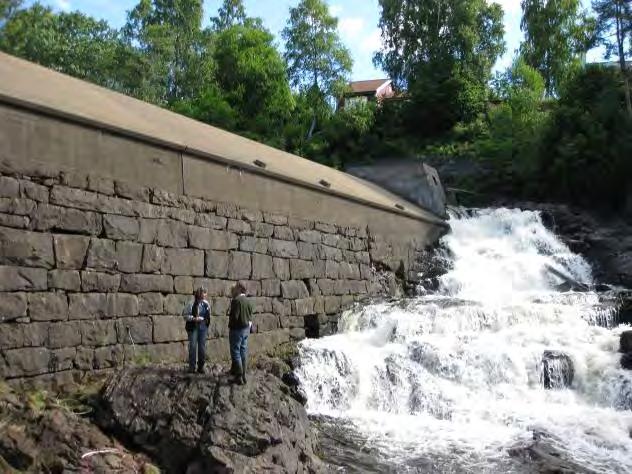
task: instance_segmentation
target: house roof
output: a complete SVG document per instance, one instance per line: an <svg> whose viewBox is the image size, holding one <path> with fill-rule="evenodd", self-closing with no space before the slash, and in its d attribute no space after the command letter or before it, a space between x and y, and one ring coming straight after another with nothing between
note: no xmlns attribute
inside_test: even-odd
<svg viewBox="0 0 632 474"><path fill-rule="evenodd" d="M354 81L349 84L352 93L357 94L367 93L371 92L375 92L381 87L387 83L392 81L386 78L384 79L377 79L358 81Z"/></svg>
<svg viewBox="0 0 632 474"><path fill-rule="evenodd" d="M313 189L362 202L411 217L443 224L443 220L432 213L404 200L381 188L344 173L317 163L259 143L158 107L17 58L0 52L0 104L10 104L36 111L161 146L229 164L235 165L259 174L263 173L252 161L256 159L268 164L264 174L279 179L294 182ZM328 182L331 186L324 191L318 180ZM405 211L394 207L402 206Z"/></svg>

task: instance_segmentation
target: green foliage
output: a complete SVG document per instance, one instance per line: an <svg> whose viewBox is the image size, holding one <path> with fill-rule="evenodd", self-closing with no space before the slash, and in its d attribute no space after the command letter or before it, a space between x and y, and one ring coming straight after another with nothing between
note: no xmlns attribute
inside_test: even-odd
<svg viewBox="0 0 632 474"><path fill-rule="evenodd" d="M247 19L245 9L242 0L224 0L221 7L219 8L217 17L211 17L211 22L215 31L221 31L236 25L244 25Z"/></svg>
<svg viewBox="0 0 632 474"><path fill-rule="evenodd" d="M564 89L549 126L544 134L539 152L538 173L542 191L557 198L589 206L602 205L615 208L622 205L626 195L632 188L630 177L632 170L632 121L625 111L624 94L620 73L612 68L588 67L570 81Z"/></svg>
<svg viewBox="0 0 632 474"><path fill-rule="evenodd" d="M449 130L456 122L471 120L484 110L488 95L487 84L491 77L491 70L496 60L504 51L502 9L497 3L488 4L486 0L457 0L450 2L419 0L380 0L381 12L380 26L383 40L383 48L374 58L375 63L381 66L399 86L406 86L410 99L406 120L410 127L409 133L419 133L429 136L436 136Z"/></svg>
<svg viewBox="0 0 632 474"><path fill-rule="evenodd" d="M521 4L523 12L521 27L524 32L525 38L520 48L522 56L527 64L537 69L544 78L547 95L552 97L557 93L563 83L581 64L581 58L594 44L596 31L594 19L589 18L586 13L581 11L581 0L522 0Z"/></svg>

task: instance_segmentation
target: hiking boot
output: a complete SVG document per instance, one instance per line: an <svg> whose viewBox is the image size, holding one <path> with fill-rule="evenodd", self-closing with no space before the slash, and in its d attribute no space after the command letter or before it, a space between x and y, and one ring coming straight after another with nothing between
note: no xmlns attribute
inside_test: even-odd
<svg viewBox="0 0 632 474"><path fill-rule="evenodd" d="M241 377L241 383L239 384L244 385L247 383L246 375L244 373Z"/></svg>
<svg viewBox="0 0 632 474"><path fill-rule="evenodd" d="M198 367L197 372L199 374L205 374L205 371L203 367Z"/></svg>
<svg viewBox="0 0 632 474"><path fill-rule="evenodd" d="M195 368L193 368L189 367L187 370L187 372L191 374L194 373L195 373Z"/></svg>

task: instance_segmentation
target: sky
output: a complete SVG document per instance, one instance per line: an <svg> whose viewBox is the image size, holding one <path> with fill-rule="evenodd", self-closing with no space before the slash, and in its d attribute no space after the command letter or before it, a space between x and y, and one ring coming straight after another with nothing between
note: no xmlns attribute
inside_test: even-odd
<svg viewBox="0 0 632 474"><path fill-rule="evenodd" d="M330 10L339 20L339 29L342 40L352 54L354 65L351 76L352 80L359 80L385 77L385 74L372 64L373 53L380 48L380 32L378 28L379 12L378 0L328 0ZM137 4L139 0L40 0L41 3L49 5L55 9L64 11L79 10L91 16L108 21L111 26L118 28L124 24L127 12ZM289 8L297 4L299 0L243 0L248 15L262 18L266 27L276 35L279 48L282 49L280 34L286 23L289 15ZM505 13L504 21L505 27L506 53L495 66L495 70L502 70L509 66L521 40L520 21L521 15L520 0L494 0L502 5ZM214 15L221 4L221 0L204 0L205 22ZM595 50L588 54L589 61L601 60L601 51ZM591 0L582 0L585 7L589 7Z"/></svg>

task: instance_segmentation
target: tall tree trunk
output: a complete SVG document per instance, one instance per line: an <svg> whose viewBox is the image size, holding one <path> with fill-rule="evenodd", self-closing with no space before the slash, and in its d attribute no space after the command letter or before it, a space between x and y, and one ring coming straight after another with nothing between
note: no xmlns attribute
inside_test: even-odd
<svg viewBox="0 0 632 474"><path fill-rule="evenodd" d="M629 73L626 62L625 55L625 34L623 12L622 6L617 1L616 8L616 31L619 61L621 71L624 81L624 89L626 104L628 114L632 119L632 102L630 88Z"/></svg>

